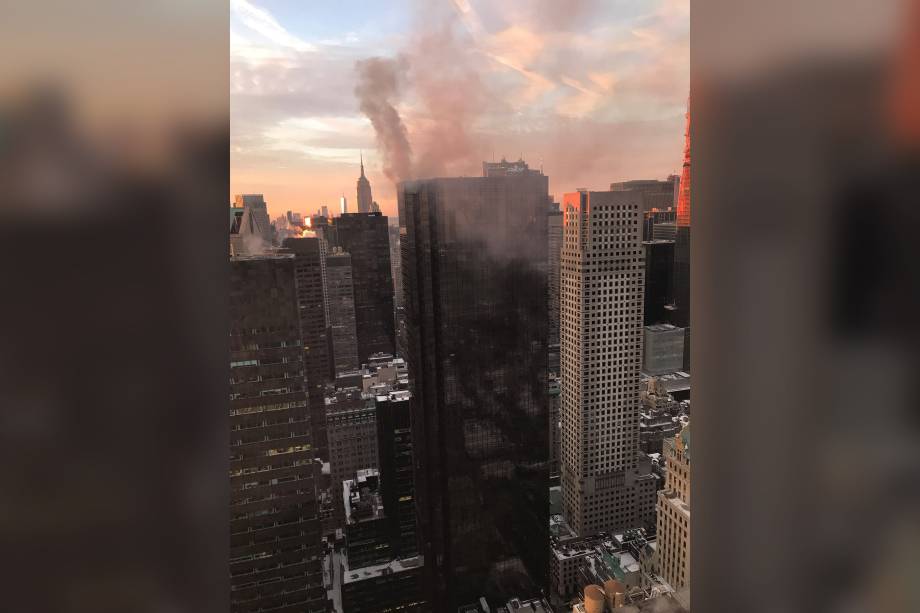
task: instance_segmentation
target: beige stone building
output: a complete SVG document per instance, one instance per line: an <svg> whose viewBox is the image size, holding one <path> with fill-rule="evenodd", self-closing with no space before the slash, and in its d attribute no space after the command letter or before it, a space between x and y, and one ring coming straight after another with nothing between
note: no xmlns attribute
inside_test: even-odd
<svg viewBox="0 0 920 613"><path fill-rule="evenodd" d="M690 426L686 425L676 437L664 441L663 450L667 463L667 474L665 488L658 492L657 521L657 539L658 567L661 575L675 590L689 586L690 534Z"/></svg>

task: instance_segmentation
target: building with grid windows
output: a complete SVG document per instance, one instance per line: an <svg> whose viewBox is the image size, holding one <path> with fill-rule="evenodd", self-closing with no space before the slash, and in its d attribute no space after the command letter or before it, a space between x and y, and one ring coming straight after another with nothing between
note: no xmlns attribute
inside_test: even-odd
<svg viewBox="0 0 920 613"><path fill-rule="evenodd" d="M642 361L643 290L645 265L642 241L643 195L640 191L580 192L564 195L564 231L561 261L561 415L562 437L561 478L564 520L580 536L650 525L654 517L656 479L639 459L640 372Z"/></svg>

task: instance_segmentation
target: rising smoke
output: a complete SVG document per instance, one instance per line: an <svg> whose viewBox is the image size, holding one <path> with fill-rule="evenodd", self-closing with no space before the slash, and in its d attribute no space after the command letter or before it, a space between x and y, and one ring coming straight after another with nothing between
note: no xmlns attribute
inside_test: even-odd
<svg viewBox="0 0 920 613"><path fill-rule="evenodd" d="M385 175L395 182L407 179L437 176L452 172L463 172L475 169L478 157L487 147L482 146L472 128L474 120L483 109L488 98L485 88L478 76L470 48L458 36L459 20L457 14L423 2L410 46L394 59L375 57L356 62L357 82L355 91L361 110L370 120L375 130L378 146L382 150ZM419 102L412 115L411 142L406 122L396 107L406 102L411 92Z"/></svg>
<svg viewBox="0 0 920 613"><path fill-rule="evenodd" d="M400 87L405 78L406 62L405 56L394 59L375 57L359 61L356 65L357 79L355 94L359 99L361 111L370 119L376 134L378 145L382 151L384 162L384 173L394 183L411 177L411 151L406 128L395 106L400 97Z"/></svg>

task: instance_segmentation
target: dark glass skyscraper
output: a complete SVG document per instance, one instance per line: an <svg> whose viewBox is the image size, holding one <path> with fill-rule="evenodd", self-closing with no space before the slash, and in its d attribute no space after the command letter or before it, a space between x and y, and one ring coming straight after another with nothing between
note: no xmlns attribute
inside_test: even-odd
<svg viewBox="0 0 920 613"><path fill-rule="evenodd" d="M547 295L547 224L548 178L536 171L509 176L434 179L401 183L398 192L404 259L402 264L406 303L406 344L412 388L412 426L420 536L434 611L452 611L483 596L496 604L548 588L549 559L548 494Z"/></svg>
<svg viewBox="0 0 920 613"><path fill-rule="evenodd" d="M408 391L397 391L376 398L377 443L381 481L381 494L385 511L390 524L391 548L395 557L406 558L418 555L417 524L415 509L415 496L410 408L412 400Z"/></svg>
<svg viewBox="0 0 920 613"><path fill-rule="evenodd" d="M230 289L230 610L234 613L245 613L269 610L326 613L327 603L321 567L320 532L315 489L314 439L307 402L295 280L295 259L293 254L231 258Z"/></svg>
<svg viewBox="0 0 920 613"><path fill-rule="evenodd" d="M286 238L282 245L295 254L295 271L297 291L297 305L300 321L305 377L306 376L311 423L317 455L325 461L329 460L325 418L325 385L329 377L330 365L329 342L324 311L323 265L319 239L314 237Z"/></svg>
<svg viewBox="0 0 920 613"><path fill-rule="evenodd" d="M331 237L332 245L340 247L351 255L358 354L358 364L367 362L370 355L377 353L393 354L395 349L394 296L390 256L388 218L378 212L345 214L334 219L327 236Z"/></svg>
<svg viewBox="0 0 920 613"><path fill-rule="evenodd" d="M645 250L645 280L643 325L647 326L660 323L670 323L673 310L673 281L674 255L674 241L662 240L646 240L642 243Z"/></svg>

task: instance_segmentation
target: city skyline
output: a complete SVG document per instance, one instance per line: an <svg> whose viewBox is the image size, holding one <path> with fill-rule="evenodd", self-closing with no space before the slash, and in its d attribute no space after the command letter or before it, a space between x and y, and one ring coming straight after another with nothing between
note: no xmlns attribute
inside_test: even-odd
<svg viewBox="0 0 920 613"><path fill-rule="evenodd" d="M689 86L689 1L608 4L582 1L563 11L553 3L489 5L483 2L459 0L441 3L393 2L382 8L370 2L344 2L348 6L312 7L308 14L292 2L235 0L231 4L231 193L263 193L273 217L290 210L308 214L325 205L335 210L342 194L354 202L362 152L367 176L384 215L396 217L396 187L387 157L355 91L358 81L356 63L373 57L392 64L399 88L388 100L401 117L415 163L411 178L442 176L478 176L481 161L522 158L551 177L550 192L558 196L581 187L600 189L613 181L641 178L662 179L680 170L681 135ZM579 142L577 152L566 144Z"/></svg>

